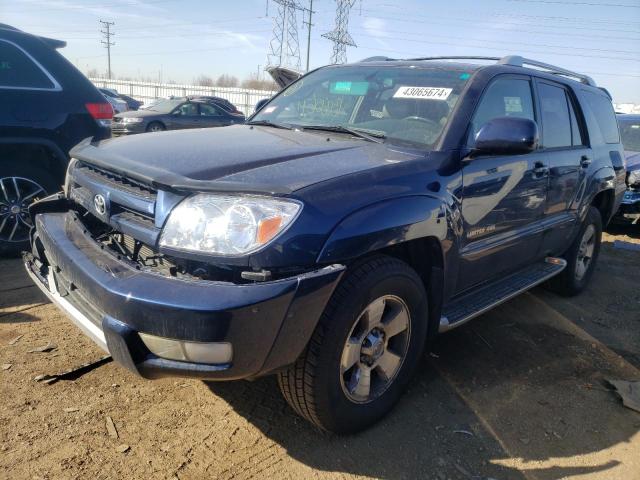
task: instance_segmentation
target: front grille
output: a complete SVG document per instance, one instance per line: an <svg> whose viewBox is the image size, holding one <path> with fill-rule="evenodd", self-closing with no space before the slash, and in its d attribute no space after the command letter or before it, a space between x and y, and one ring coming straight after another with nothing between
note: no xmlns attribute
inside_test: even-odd
<svg viewBox="0 0 640 480"><path fill-rule="evenodd" d="M104 170L89 164L82 163L75 167L75 169L93 179L111 187L120 190L128 192L155 202L157 194L157 190L140 182L135 181L115 173Z"/></svg>
<svg viewBox="0 0 640 480"><path fill-rule="evenodd" d="M83 162L78 162L71 171L69 197L99 221L117 231L129 235L146 244L155 246L157 242L160 231L155 225L155 208L158 195L158 191L151 186L111 171Z"/></svg>

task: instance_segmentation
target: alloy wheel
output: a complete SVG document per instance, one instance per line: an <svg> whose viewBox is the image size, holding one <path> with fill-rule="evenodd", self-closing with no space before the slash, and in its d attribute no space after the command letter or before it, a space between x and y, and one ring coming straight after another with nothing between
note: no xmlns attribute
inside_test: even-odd
<svg viewBox="0 0 640 480"><path fill-rule="evenodd" d="M41 195L46 193L45 189L40 185L32 180L21 177L4 177L0 179L0 241L9 242L22 242L28 239L30 229L32 225L28 210L29 205Z"/></svg>
<svg viewBox="0 0 640 480"><path fill-rule="evenodd" d="M592 260L595 248L596 230L593 224L588 225L583 234L578 251L575 272L575 277L579 282L584 277L588 270Z"/></svg>
<svg viewBox="0 0 640 480"><path fill-rule="evenodd" d="M371 302L357 318L352 327L342 352L340 366L340 382L345 394L353 403L369 403L382 395L393 382L403 364L409 345L411 323L409 309L403 300L393 295L385 295Z"/></svg>

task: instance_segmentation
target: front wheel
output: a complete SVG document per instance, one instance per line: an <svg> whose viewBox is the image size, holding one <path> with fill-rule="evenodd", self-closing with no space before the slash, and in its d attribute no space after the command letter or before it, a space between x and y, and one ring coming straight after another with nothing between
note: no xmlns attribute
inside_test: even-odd
<svg viewBox="0 0 640 480"><path fill-rule="evenodd" d="M146 130L148 132L160 132L166 130L166 128L162 123L158 122L153 122L148 125L148 126Z"/></svg>
<svg viewBox="0 0 640 480"><path fill-rule="evenodd" d="M404 262L390 257L378 256L349 271L332 296L307 347L297 362L285 371L278 374L279 385L286 400L298 414L322 429L337 433L352 433L368 427L387 413L397 401L407 385L419 361L426 340L428 319L426 290L419 276Z"/></svg>
<svg viewBox="0 0 640 480"><path fill-rule="evenodd" d="M602 231L602 220L600 212L597 208L590 206L585 219L578 234L569 248L563 256L567 262L567 266L560 274L552 278L548 283L549 289L564 296L573 296L583 291L586 287L593 273L600 250Z"/></svg>

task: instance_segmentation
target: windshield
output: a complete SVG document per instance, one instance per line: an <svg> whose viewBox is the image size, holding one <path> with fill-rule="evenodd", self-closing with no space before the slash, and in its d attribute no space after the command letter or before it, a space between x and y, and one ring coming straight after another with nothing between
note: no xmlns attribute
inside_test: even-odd
<svg viewBox="0 0 640 480"><path fill-rule="evenodd" d="M309 126L344 127L360 130L382 137L389 141L406 142L430 148L435 144L448 120L464 86L472 72L458 69L456 65L425 68L383 66L356 66L323 68L306 76L288 87L257 114L252 120L301 127Z"/></svg>
<svg viewBox="0 0 640 480"><path fill-rule="evenodd" d="M625 150L629 151L640 152L640 117L638 120L634 121L627 120L623 121L619 121L620 130L622 142Z"/></svg>
<svg viewBox="0 0 640 480"><path fill-rule="evenodd" d="M164 99L166 100L161 100L148 107L147 110L156 112L161 113L169 113L175 109L178 106L185 102L181 100L172 99L174 100Z"/></svg>

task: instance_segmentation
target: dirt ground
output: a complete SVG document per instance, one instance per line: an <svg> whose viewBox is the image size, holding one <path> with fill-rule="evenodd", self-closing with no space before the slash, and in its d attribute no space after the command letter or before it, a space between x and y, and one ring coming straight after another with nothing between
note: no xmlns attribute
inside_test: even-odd
<svg viewBox="0 0 640 480"><path fill-rule="evenodd" d="M477 479L640 479L640 414L623 407L618 397L606 386L605 379L640 380L640 252L618 248L640 243L640 226L619 229L605 238L598 267L589 290L572 299L561 298L538 288L441 337L423 361L421 370L395 410L379 424L359 435L344 437L321 434L295 415L285 404L272 377L253 382L210 383L178 379L146 381L110 362L72 381L62 381L49 385L33 381L37 375L57 373L104 355L31 285L18 260L0 260L0 478L15 479L204 479L284 478ZM58 347L46 354L27 351L54 342ZM106 429L107 416L114 421L117 439Z"/></svg>

